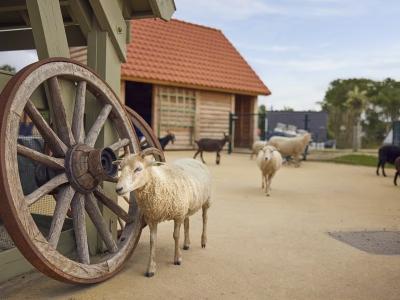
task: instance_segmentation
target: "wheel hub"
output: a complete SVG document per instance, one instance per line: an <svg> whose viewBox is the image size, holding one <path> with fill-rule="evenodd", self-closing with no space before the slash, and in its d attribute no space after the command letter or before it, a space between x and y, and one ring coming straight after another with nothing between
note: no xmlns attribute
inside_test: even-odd
<svg viewBox="0 0 400 300"><path fill-rule="evenodd" d="M65 162L66 172L71 184L74 188L82 193L90 193L106 178L114 177L117 173L117 166L113 163L116 159L115 153L109 148L95 149L84 144L78 144L70 148L66 156L66 164Z"/></svg>

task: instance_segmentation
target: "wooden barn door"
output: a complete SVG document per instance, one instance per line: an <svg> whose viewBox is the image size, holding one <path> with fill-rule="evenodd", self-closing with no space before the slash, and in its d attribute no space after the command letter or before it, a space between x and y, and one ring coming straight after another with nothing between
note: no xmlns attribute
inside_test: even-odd
<svg viewBox="0 0 400 300"><path fill-rule="evenodd" d="M255 116L253 113L253 98L249 96L239 95L235 95L235 115L238 117L235 122L234 143L234 147L244 148L248 148L252 145L254 138L254 120Z"/></svg>
<svg viewBox="0 0 400 300"><path fill-rule="evenodd" d="M196 105L196 94L194 90L172 87L157 86L156 101L158 108L158 122L157 126L158 130L158 136L162 137L166 134L168 130L174 133L176 137L175 145L169 144L166 149L189 149L193 148Z"/></svg>

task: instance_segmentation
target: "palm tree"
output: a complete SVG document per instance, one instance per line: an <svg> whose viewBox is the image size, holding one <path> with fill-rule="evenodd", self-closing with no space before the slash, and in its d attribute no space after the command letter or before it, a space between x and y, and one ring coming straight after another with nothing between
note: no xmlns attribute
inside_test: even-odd
<svg viewBox="0 0 400 300"><path fill-rule="evenodd" d="M353 152L357 152L360 146L360 132L361 116L366 107L368 102L367 91L363 90L363 91L360 90L357 85L352 90L347 93L347 98L346 105L351 111L354 119L353 128Z"/></svg>

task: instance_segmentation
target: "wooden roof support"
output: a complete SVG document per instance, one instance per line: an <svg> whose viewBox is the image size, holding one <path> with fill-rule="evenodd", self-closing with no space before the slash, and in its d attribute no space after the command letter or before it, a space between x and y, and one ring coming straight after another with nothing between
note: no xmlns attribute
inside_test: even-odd
<svg viewBox="0 0 400 300"><path fill-rule="evenodd" d="M50 57L70 57L66 34L64 27L64 24L61 12L60 4L58 1L48 0L28 0L26 2L34 39L39 59L42 59Z"/></svg>
<svg viewBox="0 0 400 300"><path fill-rule="evenodd" d="M10 31L0 31L0 41L7 41L7 43L0 43L0 51L7 51L24 50L35 49L35 44L32 29L20 29L22 30ZM68 25L70 26L65 26L65 30L67 38L68 44L71 47L86 46L86 39L78 25Z"/></svg>
<svg viewBox="0 0 400 300"><path fill-rule="evenodd" d="M99 26L103 31L108 32L111 41L114 47L121 62L126 62L126 35L128 34L127 29L126 23L122 14L121 8L118 3L118 1L100 0L89 0L97 20Z"/></svg>
<svg viewBox="0 0 400 300"><path fill-rule="evenodd" d="M81 0L69 0L69 4L67 8L68 12L75 23L79 25L84 36L87 37L88 33L92 30L92 24L91 9L87 1Z"/></svg>

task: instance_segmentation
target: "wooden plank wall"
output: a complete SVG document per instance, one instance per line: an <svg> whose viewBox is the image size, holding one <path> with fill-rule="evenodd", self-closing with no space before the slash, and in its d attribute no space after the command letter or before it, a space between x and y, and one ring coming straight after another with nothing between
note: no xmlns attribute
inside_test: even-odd
<svg viewBox="0 0 400 300"><path fill-rule="evenodd" d="M70 57L75 60L86 65L87 65L87 47L85 46L83 47L71 47L69 48L70 52Z"/></svg>
<svg viewBox="0 0 400 300"><path fill-rule="evenodd" d="M231 94L207 91L198 91L199 95L199 101L197 105L198 109L198 115L197 134L198 138L222 138L224 132L228 135L229 129L229 114L232 110L232 102L234 98Z"/></svg>

